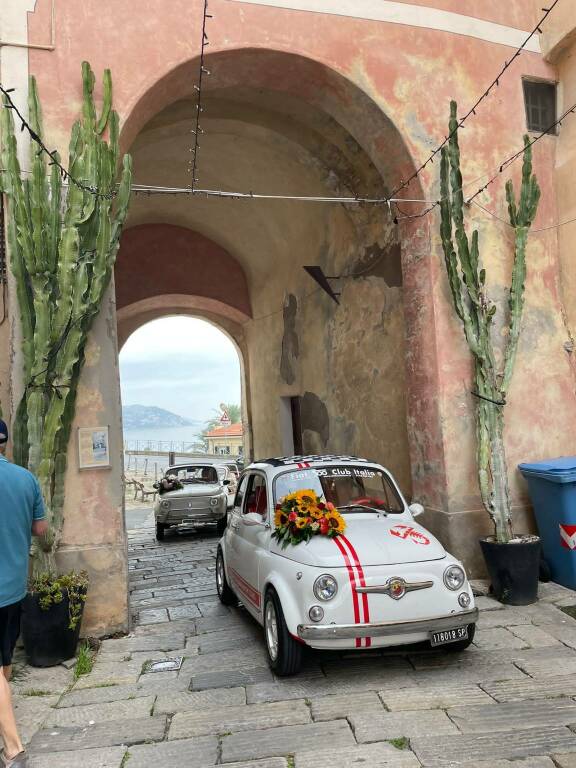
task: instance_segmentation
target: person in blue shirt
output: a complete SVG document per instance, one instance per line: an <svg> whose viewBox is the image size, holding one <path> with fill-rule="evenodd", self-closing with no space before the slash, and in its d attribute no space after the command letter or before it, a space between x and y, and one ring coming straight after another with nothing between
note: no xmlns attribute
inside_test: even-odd
<svg viewBox="0 0 576 768"><path fill-rule="evenodd" d="M9 686L13 651L20 632L20 622L22 603L27 591L27 585L31 536L45 536L48 529L40 488L37 479L27 470L11 463L4 457L8 440L8 430L5 422L0 419L0 735L4 745L0 757L0 768L25 768L28 764L27 756L18 734Z"/></svg>

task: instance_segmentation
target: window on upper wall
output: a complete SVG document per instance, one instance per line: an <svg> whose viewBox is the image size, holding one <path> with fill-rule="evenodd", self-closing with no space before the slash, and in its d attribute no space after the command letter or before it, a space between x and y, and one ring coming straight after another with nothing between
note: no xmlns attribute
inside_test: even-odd
<svg viewBox="0 0 576 768"><path fill-rule="evenodd" d="M524 99L525 103L527 126L528 130L541 133L546 131L551 134L557 134L557 127L549 128L557 120L556 109L557 99L556 88L556 84L548 82L523 80Z"/></svg>

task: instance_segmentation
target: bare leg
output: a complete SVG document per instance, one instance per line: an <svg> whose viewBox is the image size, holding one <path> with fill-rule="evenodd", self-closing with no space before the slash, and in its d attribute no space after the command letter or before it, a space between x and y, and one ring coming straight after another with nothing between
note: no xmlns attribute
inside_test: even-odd
<svg viewBox="0 0 576 768"><path fill-rule="evenodd" d="M12 665L7 665L5 666L0 668L3 672L4 676L8 682L10 681L12 672Z"/></svg>
<svg viewBox="0 0 576 768"><path fill-rule="evenodd" d="M2 674L0 674L0 732L4 745L4 753L9 760L24 750L18 734L15 717L13 709L10 687L6 678L6 674L10 675L11 667L0 667Z"/></svg>

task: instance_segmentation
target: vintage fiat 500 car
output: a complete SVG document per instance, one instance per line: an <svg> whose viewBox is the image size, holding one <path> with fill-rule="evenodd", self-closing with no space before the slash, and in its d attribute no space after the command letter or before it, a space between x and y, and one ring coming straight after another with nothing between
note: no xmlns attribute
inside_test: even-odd
<svg viewBox="0 0 576 768"><path fill-rule="evenodd" d="M217 550L216 579L220 600L228 606L240 601L263 627L270 665L278 675L296 674L300 666L303 644L318 649L360 649L426 642L461 651L472 642L478 613L463 566L428 531L414 521L423 510L420 504L408 506L390 473L380 465L356 458L342 456L273 458L250 465L242 475L227 528ZM320 510L334 510L334 524L344 533L321 535L319 526L327 533L326 523L311 522L316 534L296 544L278 538L279 526L287 500L297 505L304 489L320 503ZM329 512L315 510L316 519Z"/></svg>
<svg viewBox="0 0 576 768"><path fill-rule="evenodd" d="M194 463L169 467L162 481L158 482L159 495L154 507L156 526L156 539L163 540L166 529L173 526L215 523L219 533L223 533L226 526L229 502L228 487L231 482L226 469L215 465ZM163 490L164 486L169 486L175 482L178 490Z"/></svg>

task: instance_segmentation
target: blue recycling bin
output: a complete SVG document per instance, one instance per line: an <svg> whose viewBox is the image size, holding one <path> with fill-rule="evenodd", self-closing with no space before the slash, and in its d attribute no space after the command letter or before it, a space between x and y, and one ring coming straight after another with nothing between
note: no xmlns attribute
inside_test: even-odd
<svg viewBox="0 0 576 768"><path fill-rule="evenodd" d="M542 554L550 570L551 578L556 582L569 588L576 589L576 456L571 456L533 463L523 463L518 466L527 481L534 508L537 525L542 544Z"/></svg>

